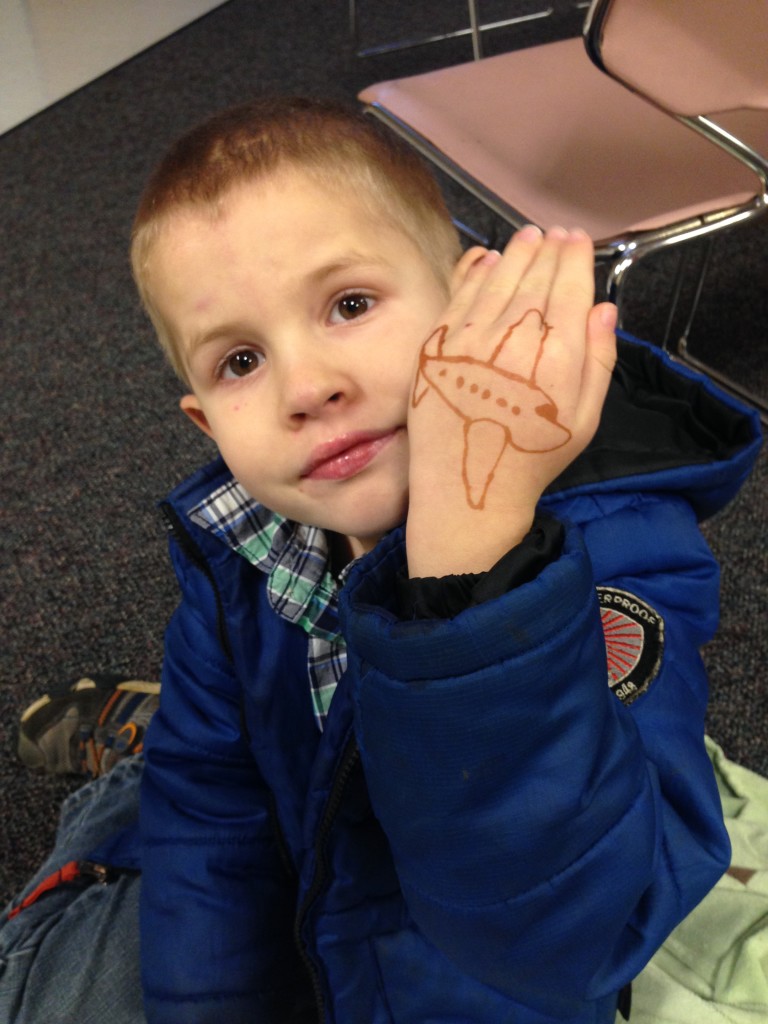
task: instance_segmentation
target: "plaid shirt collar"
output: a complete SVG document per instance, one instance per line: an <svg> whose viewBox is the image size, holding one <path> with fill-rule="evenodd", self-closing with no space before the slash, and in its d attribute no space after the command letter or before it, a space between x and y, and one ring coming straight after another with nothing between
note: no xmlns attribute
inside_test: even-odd
<svg viewBox="0 0 768 1024"><path fill-rule="evenodd" d="M340 586L351 565L346 567L337 583L328 566L328 547L326 535L321 529L296 523L274 513L251 498L238 482L231 479L190 510L189 517L196 524L214 533L236 552L268 576L267 593L270 604L279 616L302 627L309 637L308 668L310 692L317 724L322 729L337 684L346 667L346 646L339 632L338 597Z"/></svg>

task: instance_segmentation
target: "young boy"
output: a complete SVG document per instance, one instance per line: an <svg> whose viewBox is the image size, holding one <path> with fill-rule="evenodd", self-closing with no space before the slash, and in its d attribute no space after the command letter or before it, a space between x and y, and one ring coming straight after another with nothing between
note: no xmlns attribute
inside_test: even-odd
<svg viewBox="0 0 768 1024"><path fill-rule="evenodd" d="M65 813L58 849L0 934L8 964L20 949L22 965L0 979L9 1020L141 1021L135 915L140 892L142 1010L150 1022L318 1021L358 1024L609 1022L627 1006L627 984L728 865L728 843L702 734L707 682L696 650L716 627L717 569L695 523L734 495L759 445L755 418L646 346L623 339L615 372L614 307L593 304L592 244L581 231L523 229L501 255L474 248L463 254L434 182L413 153L365 117L321 103L287 99L254 102L213 118L180 140L153 175L137 211L132 256L139 290L168 356L188 389L180 408L216 442L222 457L176 490L164 505L183 599L168 629L161 702L148 730L144 759L129 758L78 794ZM141 775L141 837L134 828L135 796ZM65 999L69 1016L42 1015Z"/></svg>

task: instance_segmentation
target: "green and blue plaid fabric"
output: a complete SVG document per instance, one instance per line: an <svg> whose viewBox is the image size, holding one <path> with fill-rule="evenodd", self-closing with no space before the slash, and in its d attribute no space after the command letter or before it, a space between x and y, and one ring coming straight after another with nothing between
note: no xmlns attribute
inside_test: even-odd
<svg viewBox="0 0 768 1024"><path fill-rule="evenodd" d="M322 729L337 684L346 667L346 646L339 632L338 613L338 596L340 584L329 571L327 538L321 529L289 521L259 504L234 480L230 480L189 512L190 519L198 525L216 534L235 551L268 576L267 589L269 602L279 616L301 626L309 637L308 670L311 697L318 727Z"/></svg>

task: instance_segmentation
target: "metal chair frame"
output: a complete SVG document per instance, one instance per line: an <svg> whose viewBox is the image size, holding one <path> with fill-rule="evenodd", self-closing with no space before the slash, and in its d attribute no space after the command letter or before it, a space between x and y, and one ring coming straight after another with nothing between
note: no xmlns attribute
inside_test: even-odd
<svg viewBox="0 0 768 1024"><path fill-rule="evenodd" d="M426 37L413 37L362 48L360 44L359 21L357 7L357 0L349 0L349 18L350 34L357 57L376 56L455 38L471 36L473 59L478 60L483 57L482 33L551 16L555 9L549 5L537 11L487 23L481 23L478 7L478 0L467 0L469 23L467 27L447 32L434 34Z"/></svg>
<svg viewBox="0 0 768 1024"><path fill-rule="evenodd" d="M583 30L583 36L588 55L595 65L607 75L711 142L748 167L758 179L759 187L754 197L741 205L669 224L660 230L632 233L597 248L596 257L610 261L608 296L615 302L628 271L641 259L663 249L696 240L706 240L706 248L701 262L694 295L682 332L673 342L671 336L672 321L679 301L681 281L678 276L662 345L676 357L700 370L758 408L764 421L768 422L768 403L738 382L693 356L689 348L689 337L703 288L711 256L715 233L763 217L768 211L768 160L711 118L703 115L687 116L669 110L649 96L634 88L606 66L601 47L602 28L613 0L594 0L588 11Z"/></svg>
<svg viewBox="0 0 768 1024"><path fill-rule="evenodd" d="M698 360L689 351L688 340L705 280L713 238L716 233L764 216L768 210L768 160L711 118L703 115L686 116L667 109L614 74L606 67L601 49L602 27L614 0L591 0L583 29L583 37L587 53L594 64L610 77L688 128L700 134L751 170L756 176L758 187L753 197L740 205L694 216L655 228L627 232L620 236L595 241L596 263L608 265L606 288L608 298L618 304L621 323L623 289L630 270L649 255L681 245L680 272L673 288L673 296L663 345L671 354L705 372L731 391L755 405L768 420L768 403L731 378ZM403 137L427 159L500 218L514 228L520 228L528 218L470 175L449 157L389 110L383 110L374 103L366 109ZM699 240L707 243L700 266L692 304L688 309L682 333L673 343L670 333L681 296L683 259L686 244ZM476 241L480 240L477 234L457 223L458 227Z"/></svg>

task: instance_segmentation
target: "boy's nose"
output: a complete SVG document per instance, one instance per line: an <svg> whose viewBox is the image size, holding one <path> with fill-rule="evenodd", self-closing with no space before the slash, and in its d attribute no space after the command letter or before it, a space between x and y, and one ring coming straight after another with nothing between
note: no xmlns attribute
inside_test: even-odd
<svg viewBox="0 0 768 1024"><path fill-rule="evenodd" d="M285 369L281 392L281 403L285 414L291 422L298 423L307 418L318 417L332 412L343 404L350 397L352 386L346 373L330 359L316 357L292 361Z"/></svg>

